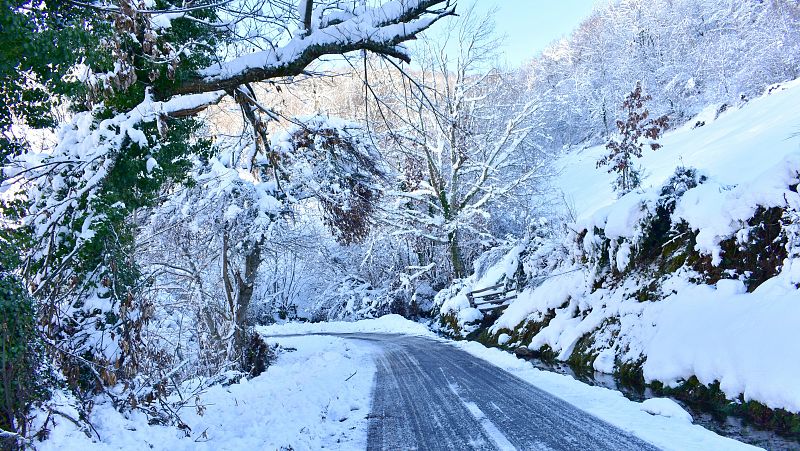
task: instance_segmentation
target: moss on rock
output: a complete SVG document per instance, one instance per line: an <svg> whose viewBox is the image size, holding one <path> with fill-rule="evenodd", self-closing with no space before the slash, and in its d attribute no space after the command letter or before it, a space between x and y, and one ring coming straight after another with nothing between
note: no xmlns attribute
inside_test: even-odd
<svg viewBox="0 0 800 451"><path fill-rule="evenodd" d="M735 400L728 399L721 389L718 381L708 385L701 384L697 377L693 376L676 387L668 387L659 382L654 382L648 385L656 396L668 396L680 400L693 409L709 413L720 421L730 415L740 418L746 422L760 428L770 430L791 439L800 441L800 414L787 411L783 409L772 409L763 404L756 401L744 401L742 396Z"/></svg>
<svg viewBox="0 0 800 451"><path fill-rule="evenodd" d="M582 336L577 342L572 352L567 360L567 362L575 372L581 374L590 373L594 371L593 363L599 353L598 351L594 349L595 340L593 334L587 333Z"/></svg>

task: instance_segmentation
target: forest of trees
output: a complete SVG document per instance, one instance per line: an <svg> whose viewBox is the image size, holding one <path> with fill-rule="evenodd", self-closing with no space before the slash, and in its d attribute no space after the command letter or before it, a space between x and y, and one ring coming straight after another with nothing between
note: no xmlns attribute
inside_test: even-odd
<svg viewBox="0 0 800 451"><path fill-rule="evenodd" d="M0 439L31 438L29 407L46 408L49 391L67 391L86 420L94 396L108 396L119 409L143 409L156 423L181 424L167 397L186 378L200 376L213 384L229 371L252 372L254 356L267 352L250 331L253 325L302 316L309 320L350 319L394 312L413 317L431 315L435 292L472 273L473 264L484 251L524 235L538 219L569 216L569 204L548 185L557 156L615 139L625 96L640 86L651 98L646 102L650 118L665 118L660 127L682 125L710 104L722 110L748 101L774 83L796 78L800 69L800 4L791 0L623 0L599 8L572 33L517 69L497 65L503 26L453 0L421 0L344 2L329 0L238 0L221 2L26 0L2 0L0 23L0 157L2 161L0 235L0 358Z"/></svg>

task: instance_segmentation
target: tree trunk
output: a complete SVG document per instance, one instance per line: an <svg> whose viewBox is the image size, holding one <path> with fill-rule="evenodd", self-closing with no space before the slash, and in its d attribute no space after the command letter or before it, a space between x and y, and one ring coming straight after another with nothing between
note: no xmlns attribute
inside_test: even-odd
<svg viewBox="0 0 800 451"><path fill-rule="evenodd" d="M457 233L454 231L449 233L448 234L448 240L450 249L450 253L451 263L453 267L454 277L455 279L459 279L465 277L464 270L464 266L458 241Z"/></svg>
<svg viewBox="0 0 800 451"><path fill-rule="evenodd" d="M236 274L237 283L236 306L235 311L233 316L235 329L234 336L234 349L241 364L245 359L243 359L247 344L247 330L249 325L247 321L247 315L254 291L255 284L258 268L261 262L261 253L263 241L258 241L245 257L244 264L244 275L238 271Z"/></svg>

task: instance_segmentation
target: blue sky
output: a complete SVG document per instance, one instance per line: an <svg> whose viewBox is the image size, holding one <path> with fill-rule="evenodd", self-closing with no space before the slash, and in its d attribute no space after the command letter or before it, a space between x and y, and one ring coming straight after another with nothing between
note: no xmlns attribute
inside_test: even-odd
<svg viewBox="0 0 800 451"><path fill-rule="evenodd" d="M605 3L609 0L461 0L458 9L462 11L470 4L477 2L478 12L486 11L493 7L497 7L498 11L495 18L497 32L506 36L504 52L509 65L517 66L539 53L551 42L569 34L582 20L590 15L596 5Z"/></svg>

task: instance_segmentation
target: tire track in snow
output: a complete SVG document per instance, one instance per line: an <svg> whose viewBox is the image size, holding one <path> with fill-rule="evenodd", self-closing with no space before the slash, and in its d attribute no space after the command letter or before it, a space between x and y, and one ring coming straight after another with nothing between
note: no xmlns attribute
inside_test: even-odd
<svg viewBox="0 0 800 451"><path fill-rule="evenodd" d="M392 335L346 334L341 336L371 341L380 349L375 356L377 369L368 432L367 450L444 450L501 449L574 451L593 450L630 450L653 451L657 448L539 389L496 367L452 346L426 338Z"/></svg>

